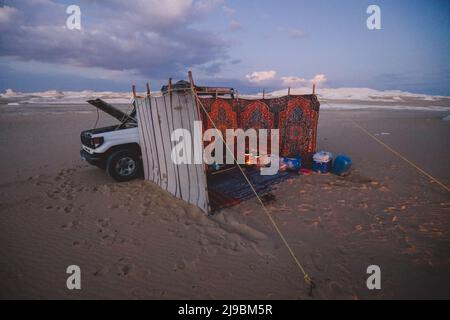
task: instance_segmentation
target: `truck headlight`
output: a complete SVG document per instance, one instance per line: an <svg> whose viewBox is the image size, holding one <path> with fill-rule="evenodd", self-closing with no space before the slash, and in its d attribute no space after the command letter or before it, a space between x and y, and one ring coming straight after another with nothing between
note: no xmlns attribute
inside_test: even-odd
<svg viewBox="0 0 450 320"><path fill-rule="evenodd" d="M95 138L91 138L91 145L94 149L100 147L104 142L104 138L102 137L93 137Z"/></svg>

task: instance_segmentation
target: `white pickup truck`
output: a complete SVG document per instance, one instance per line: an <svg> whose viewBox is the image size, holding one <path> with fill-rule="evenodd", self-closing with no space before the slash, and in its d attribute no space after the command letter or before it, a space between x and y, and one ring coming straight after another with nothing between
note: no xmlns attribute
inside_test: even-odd
<svg viewBox="0 0 450 320"><path fill-rule="evenodd" d="M142 161L139 140L138 126L136 118L136 113L135 108L129 115L100 99L87 101L92 105L114 117L121 123L114 126L86 130L81 133L81 140L82 148L80 152L81 158L89 163L105 170L107 174L117 181L126 181L134 179L142 175Z"/></svg>

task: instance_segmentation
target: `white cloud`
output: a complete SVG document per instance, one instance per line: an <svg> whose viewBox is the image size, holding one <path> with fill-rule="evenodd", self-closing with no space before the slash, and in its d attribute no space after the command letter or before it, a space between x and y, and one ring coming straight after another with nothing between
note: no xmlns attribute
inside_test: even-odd
<svg viewBox="0 0 450 320"><path fill-rule="evenodd" d="M192 4L192 0L167 0L163 1L157 0L137 1L135 0L133 5L136 6L136 2L141 8L146 10L150 15L150 13L154 16L158 16L162 18L169 19L175 19L186 15L189 10L191 10Z"/></svg>
<svg viewBox="0 0 450 320"><path fill-rule="evenodd" d="M14 56L24 61L36 61L82 67L101 68L107 70L120 71L127 70L133 74L137 72L153 79L161 79L169 76L180 77L189 69L209 65L213 62L228 60L228 49L230 45L223 37L210 30L196 28L195 23L207 16L208 10L220 9L224 0L134 0L132 6L122 0L110 0L107 5L98 0L90 0L84 2L82 11L90 13L96 19L82 19L82 31L74 32L64 28L66 15L64 5L53 0L35 0L31 1L5 0L9 6L0 7L0 22L9 20L9 23L0 23L0 57Z"/></svg>
<svg viewBox="0 0 450 320"><path fill-rule="evenodd" d="M257 83L269 80L273 80L276 76L276 71L272 70L268 71L264 71L254 72L245 76L251 82Z"/></svg>
<svg viewBox="0 0 450 320"><path fill-rule="evenodd" d="M230 15L230 16L235 14L236 13L236 9L233 8L225 5L223 7L222 5L222 10L226 13L224 14Z"/></svg>
<svg viewBox="0 0 450 320"><path fill-rule="evenodd" d="M127 1L119 0L109 0L108 6L101 5L110 18L113 17L122 23L122 25L127 23L128 21L133 25L139 24L143 27L150 28L153 30L162 30L168 27L175 28L182 25L191 24L194 20L198 19L221 5L224 0L163 0L134 0L131 7ZM101 2L98 0L91 0L97 2Z"/></svg>
<svg viewBox="0 0 450 320"><path fill-rule="evenodd" d="M311 84L315 84L318 86L324 84L327 80L326 75L322 74L316 74L312 79L308 80L307 79L294 76L287 76L281 77L281 81L283 86L287 86L291 87L296 86L307 86Z"/></svg>
<svg viewBox="0 0 450 320"><path fill-rule="evenodd" d="M280 78L276 78L277 72L273 70L268 71L260 71L245 75L248 81L254 83L258 83L267 81L272 80L281 81L281 86L288 87L308 87L313 84L316 84L317 86L322 85L327 81L326 74L317 74L312 78L308 80L308 79L296 76L284 76Z"/></svg>
<svg viewBox="0 0 450 320"><path fill-rule="evenodd" d="M5 6L1 7L0 8L0 23L6 23L10 21L12 17L17 11L17 9L13 7Z"/></svg>
<svg viewBox="0 0 450 320"><path fill-rule="evenodd" d="M290 86L303 85L307 83L308 81L307 79L293 76L286 76L281 78L283 86Z"/></svg>
<svg viewBox="0 0 450 320"><path fill-rule="evenodd" d="M230 30L236 31L234 30L239 30L243 27L242 26L240 22L236 20L232 20L229 25Z"/></svg>
<svg viewBox="0 0 450 320"><path fill-rule="evenodd" d="M305 32L302 30L300 29L292 28L288 30L288 35L293 38L301 38L305 36Z"/></svg>
<svg viewBox="0 0 450 320"><path fill-rule="evenodd" d="M204 12L208 12L215 9L224 4L225 0L197 0L194 5L196 10L199 11ZM163 2L165 1L158 0L157 1ZM191 0L190 0L191 2L193 1Z"/></svg>
<svg viewBox="0 0 450 320"><path fill-rule="evenodd" d="M314 77L314 78L309 81L312 83L318 85L320 85L326 82L327 80L326 76L323 74L319 74Z"/></svg>

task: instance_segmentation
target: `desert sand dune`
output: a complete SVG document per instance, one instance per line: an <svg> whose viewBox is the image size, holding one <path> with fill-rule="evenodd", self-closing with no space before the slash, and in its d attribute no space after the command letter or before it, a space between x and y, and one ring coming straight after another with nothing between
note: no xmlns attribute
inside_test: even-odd
<svg viewBox="0 0 450 320"><path fill-rule="evenodd" d="M350 176L317 175L299 176L278 185L272 192L276 200L267 207L300 260L317 285L311 297L299 271L256 200L252 199L208 217L198 209L174 198L150 182L139 180L119 184L112 181L100 170L79 161L79 132L92 126L96 114L57 112L53 114L9 112L0 114L1 161L0 208L0 294L0 298L125 299L293 299L342 298L346 299L385 298L449 298L450 200L448 193L378 145L352 124L356 121L375 134L385 132L382 139L424 167L446 184L450 182L448 137L449 128L442 112L326 111L321 113L318 148L351 155L355 165ZM366 289L366 267L372 264L380 265L383 273L381 292ZM80 265L82 272L82 291L69 291L66 287L66 267L73 264ZM100 123L106 123L109 119L101 118Z"/></svg>

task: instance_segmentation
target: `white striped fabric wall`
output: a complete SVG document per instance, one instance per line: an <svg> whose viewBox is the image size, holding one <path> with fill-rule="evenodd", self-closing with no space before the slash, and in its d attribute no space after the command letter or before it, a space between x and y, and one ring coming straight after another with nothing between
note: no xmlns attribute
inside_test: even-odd
<svg viewBox="0 0 450 320"><path fill-rule="evenodd" d="M191 139L194 139L194 121L201 121L196 104L194 94L174 92L160 96L155 96L144 98L136 98L135 103L137 112L138 124L144 169L145 179L152 181L178 198L197 206L206 213L210 212L205 168L203 164L185 164L175 165L171 159L171 153L175 143L171 141L171 135L174 129L187 129L191 134ZM193 146L195 142L191 141Z"/></svg>

